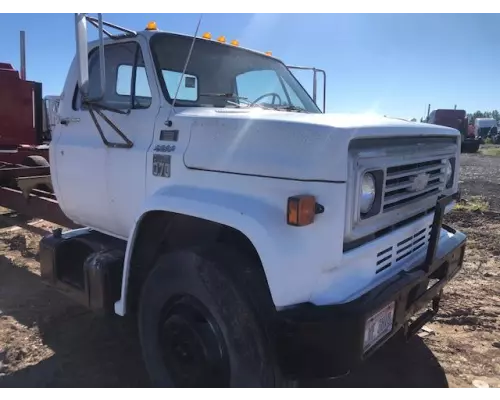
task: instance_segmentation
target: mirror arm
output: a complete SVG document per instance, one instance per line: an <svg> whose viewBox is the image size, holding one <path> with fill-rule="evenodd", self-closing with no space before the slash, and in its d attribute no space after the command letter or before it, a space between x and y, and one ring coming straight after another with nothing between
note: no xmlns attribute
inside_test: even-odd
<svg viewBox="0 0 500 400"><path fill-rule="evenodd" d="M85 101L84 104L88 106L92 106L95 109L101 109L107 111L113 112L119 114L125 115L129 115L131 112L130 108L125 111L107 106L93 101Z"/></svg>
<svg viewBox="0 0 500 400"><path fill-rule="evenodd" d="M134 63L132 68L131 85L131 100L130 109L135 109L136 83L137 69L140 50L140 47L138 43L136 46L136 50L134 56Z"/></svg>
<svg viewBox="0 0 500 400"><path fill-rule="evenodd" d="M88 110L95 125L103 142L107 147L116 148L133 148L133 143L104 113L97 107L94 114L94 105L88 102ZM102 117L108 125L126 142L124 143L118 143L110 142L107 140L97 119L95 113Z"/></svg>
<svg viewBox="0 0 500 400"><path fill-rule="evenodd" d="M105 26L124 32L124 35L115 35L111 34L108 30L103 29L103 31L109 38L116 40L117 39L123 38L123 36L129 37L133 37L137 36L137 32L125 28L118 25L114 24L104 21L101 22ZM98 28L98 19L88 16L86 18L94 27Z"/></svg>

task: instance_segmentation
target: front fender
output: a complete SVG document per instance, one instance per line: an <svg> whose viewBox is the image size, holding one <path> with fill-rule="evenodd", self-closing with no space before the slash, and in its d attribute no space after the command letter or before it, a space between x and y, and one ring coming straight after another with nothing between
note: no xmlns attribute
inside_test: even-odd
<svg viewBox="0 0 500 400"><path fill-rule="evenodd" d="M121 296L121 300L116 303L115 310L117 314L124 315L126 311L126 298L131 256L138 228L142 219L148 212L155 211L173 212L216 222L237 229L247 237L255 247L263 266L274 303L278 307L305 301L309 299L316 276L312 271L307 272L307 261L303 257L313 251L314 241L310 232L312 225L298 228L286 224L286 198L281 207L268 203L259 198L236 194L225 191L185 186L172 186L160 190L147 199L141 208L141 212L129 237L125 258Z"/></svg>

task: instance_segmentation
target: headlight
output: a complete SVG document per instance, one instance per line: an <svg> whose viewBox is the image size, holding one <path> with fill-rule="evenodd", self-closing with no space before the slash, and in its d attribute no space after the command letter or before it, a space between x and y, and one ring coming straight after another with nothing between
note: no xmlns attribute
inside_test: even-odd
<svg viewBox="0 0 500 400"><path fill-rule="evenodd" d="M448 159L445 164L444 174L445 176L445 181L446 187L449 187L452 179L453 177L453 168L450 160Z"/></svg>
<svg viewBox="0 0 500 400"><path fill-rule="evenodd" d="M364 214L368 213L372 207L375 200L376 194L376 189L375 180L374 176L370 173L365 173L362 179L360 194L360 212Z"/></svg>

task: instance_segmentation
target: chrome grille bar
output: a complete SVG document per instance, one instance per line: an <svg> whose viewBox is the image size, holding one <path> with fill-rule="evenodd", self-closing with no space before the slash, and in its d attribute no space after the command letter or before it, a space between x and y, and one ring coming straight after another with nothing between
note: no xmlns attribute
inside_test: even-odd
<svg viewBox="0 0 500 400"><path fill-rule="evenodd" d="M394 209L396 207L405 205L413 201L436 193L444 189L444 167L445 159L439 158L418 163L414 163L404 164L387 168L384 184L383 207L384 212Z"/></svg>

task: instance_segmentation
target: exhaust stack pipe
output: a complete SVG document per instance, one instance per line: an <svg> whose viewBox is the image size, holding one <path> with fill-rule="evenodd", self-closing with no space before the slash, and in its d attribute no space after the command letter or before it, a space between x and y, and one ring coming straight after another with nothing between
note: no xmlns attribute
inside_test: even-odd
<svg viewBox="0 0 500 400"><path fill-rule="evenodd" d="M26 80L26 63L25 42L25 31L20 31L20 75L22 80Z"/></svg>

